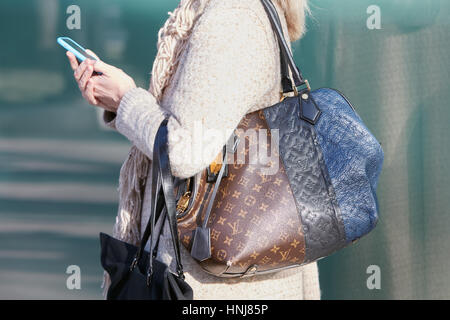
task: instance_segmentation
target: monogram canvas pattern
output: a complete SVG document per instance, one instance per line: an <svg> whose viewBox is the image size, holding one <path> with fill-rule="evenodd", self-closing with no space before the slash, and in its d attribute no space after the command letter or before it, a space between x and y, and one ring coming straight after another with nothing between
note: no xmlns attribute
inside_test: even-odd
<svg viewBox="0 0 450 320"><path fill-rule="evenodd" d="M266 129L270 133L262 111L247 114L241 121L236 132L240 138L235 160L242 156L246 157L244 164L240 164L236 161L228 166L228 174L221 182L208 223L210 233L212 254L211 258L201 262L202 267L209 272L218 275L227 276L240 275L246 272L265 271L301 264L304 260L305 250L304 236L300 218L283 164L279 160L279 167L275 174L264 174L260 169L275 165L272 161L265 165L259 164L249 164L249 152L258 142L250 135L245 134L247 129L253 129L257 132L262 129ZM192 244L192 235L197 225L201 223L205 209L209 201L213 185L206 182L206 174L202 173L198 182L198 191L195 199L195 203L191 210L178 221L181 241L189 250ZM265 150L271 150L270 135Z"/></svg>

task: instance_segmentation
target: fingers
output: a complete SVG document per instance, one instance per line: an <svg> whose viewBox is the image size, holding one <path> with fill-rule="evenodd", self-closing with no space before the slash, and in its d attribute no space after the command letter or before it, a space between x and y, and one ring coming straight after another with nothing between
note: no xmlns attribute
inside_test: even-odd
<svg viewBox="0 0 450 320"><path fill-rule="evenodd" d="M66 54L69 60L70 64L71 67L74 72L78 67L79 65L77 60L74 54L68 51L67 50Z"/></svg>
<svg viewBox="0 0 450 320"><path fill-rule="evenodd" d="M76 69L74 73L74 74L75 79L78 83L81 78L89 64L89 60L87 59L81 63Z"/></svg>
<svg viewBox="0 0 450 320"><path fill-rule="evenodd" d="M87 59L86 60L82 62L74 72L74 76L78 84L81 91L85 90L85 85L86 87L87 82L92 75L93 73L93 67L94 61Z"/></svg>
<svg viewBox="0 0 450 320"><path fill-rule="evenodd" d="M101 73L104 73L111 69L111 66L101 61L99 57L92 51L90 49L86 49L86 52L90 55L91 55L97 59L94 64L94 71Z"/></svg>
<svg viewBox="0 0 450 320"><path fill-rule="evenodd" d="M96 98L94 93L96 84L96 79L93 74L94 70L94 64L96 64L96 60L86 59L81 63L78 63L78 61L73 53L67 51L66 54L69 60L71 68L74 72L74 77L77 82L83 97L92 105L97 106L101 105L100 101ZM95 53L90 50L86 50L87 53L98 59L98 57ZM102 70L106 70L105 64L102 63Z"/></svg>
<svg viewBox="0 0 450 320"><path fill-rule="evenodd" d="M86 86L90 78L92 77L93 73L93 66L90 64L88 64L78 82L80 90L82 90L82 91L86 89Z"/></svg>
<svg viewBox="0 0 450 320"><path fill-rule="evenodd" d="M110 75L111 71L111 70L113 67L99 60L94 62L94 71L107 75Z"/></svg>
<svg viewBox="0 0 450 320"><path fill-rule="evenodd" d="M94 95L95 81L92 77L87 83L86 88L84 92L84 96L87 101L92 105L96 106L98 105L98 101L95 97Z"/></svg>

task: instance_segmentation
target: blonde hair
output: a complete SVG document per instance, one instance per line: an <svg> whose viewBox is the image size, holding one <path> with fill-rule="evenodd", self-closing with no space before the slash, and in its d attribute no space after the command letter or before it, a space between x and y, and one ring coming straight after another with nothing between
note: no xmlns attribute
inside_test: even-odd
<svg viewBox="0 0 450 320"><path fill-rule="evenodd" d="M181 0L178 6L173 12L169 12L169 17L162 28L158 31L157 54L152 69L150 86L149 90L159 103L160 102L165 89L169 84L178 64L180 55L184 50L188 42L191 31L196 21L203 11L206 5L211 0ZM290 41L298 40L303 34L305 30L305 13L309 11L307 4L307 0L274 0L284 13L287 24Z"/></svg>
<svg viewBox="0 0 450 320"><path fill-rule="evenodd" d="M305 18L306 14L310 12L309 9L307 0L274 0L281 8L284 13L287 24L290 41L295 41L301 38L305 31Z"/></svg>

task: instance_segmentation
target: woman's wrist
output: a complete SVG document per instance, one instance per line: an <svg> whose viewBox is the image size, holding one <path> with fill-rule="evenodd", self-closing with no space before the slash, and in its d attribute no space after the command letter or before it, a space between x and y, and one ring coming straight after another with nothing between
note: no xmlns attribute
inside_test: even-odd
<svg viewBox="0 0 450 320"><path fill-rule="evenodd" d="M127 81L120 90L118 94L118 100L115 112L117 113L118 108L119 108L122 101L125 95L134 89L138 88L137 87L134 81L129 75Z"/></svg>
<svg viewBox="0 0 450 320"><path fill-rule="evenodd" d="M132 90L137 88L137 87L134 81L131 77L127 77L129 78L127 82L124 86L124 87L121 91L119 103L119 105L124 96Z"/></svg>

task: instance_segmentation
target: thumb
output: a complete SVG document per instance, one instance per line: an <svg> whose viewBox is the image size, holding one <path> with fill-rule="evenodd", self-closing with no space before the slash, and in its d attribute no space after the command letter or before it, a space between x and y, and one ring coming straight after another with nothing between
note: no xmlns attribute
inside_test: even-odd
<svg viewBox="0 0 450 320"><path fill-rule="evenodd" d="M98 60L100 60L100 59L94 52L89 49L84 50L90 55L94 57Z"/></svg>
<svg viewBox="0 0 450 320"><path fill-rule="evenodd" d="M93 68L94 66L94 71L99 72L103 74L108 74L108 71L110 71L112 67L109 65L100 60L98 60L94 63Z"/></svg>

